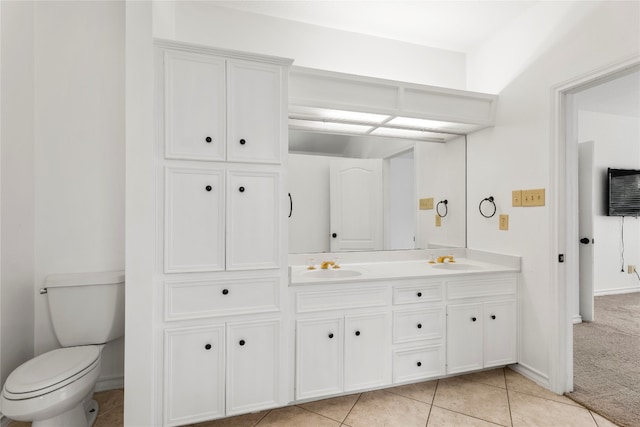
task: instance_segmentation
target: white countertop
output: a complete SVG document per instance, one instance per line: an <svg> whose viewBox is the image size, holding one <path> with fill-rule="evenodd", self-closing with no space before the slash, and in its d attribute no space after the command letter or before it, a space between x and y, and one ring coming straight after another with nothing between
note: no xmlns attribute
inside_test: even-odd
<svg viewBox="0 0 640 427"><path fill-rule="evenodd" d="M304 265L289 266L290 286L310 284L335 283L353 283L371 281L395 279L430 278L439 278L443 276L450 276L473 275L504 272L516 272L520 270L518 257L518 263L495 263L482 260L456 257L454 263L434 264L429 263L428 259L362 263L340 263L340 268L323 270L316 264L316 270L310 270Z"/></svg>

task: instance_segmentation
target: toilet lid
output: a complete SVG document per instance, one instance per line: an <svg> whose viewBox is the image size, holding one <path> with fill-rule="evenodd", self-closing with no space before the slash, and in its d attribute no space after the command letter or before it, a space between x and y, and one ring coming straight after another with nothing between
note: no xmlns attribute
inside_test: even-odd
<svg viewBox="0 0 640 427"><path fill-rule="evenodd" d="M56 349L40 355L22 364L11 373L5 382L4 390L12 394L30 394L56 386L79 374L84 375L83 371L95 364L100 356L99 346L89 345Z"/></svg>

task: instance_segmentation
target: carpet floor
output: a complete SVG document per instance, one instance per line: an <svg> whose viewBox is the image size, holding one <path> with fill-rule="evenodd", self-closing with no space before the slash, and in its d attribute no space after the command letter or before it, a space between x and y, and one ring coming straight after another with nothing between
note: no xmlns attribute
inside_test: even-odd
<svg viewBox="0 0 640 427"><path fill-rule="evenodd" d="M567 396L622 427L640 427L640 292L595 297L594 322L585 322L574 326L574 391Z"/></svg>

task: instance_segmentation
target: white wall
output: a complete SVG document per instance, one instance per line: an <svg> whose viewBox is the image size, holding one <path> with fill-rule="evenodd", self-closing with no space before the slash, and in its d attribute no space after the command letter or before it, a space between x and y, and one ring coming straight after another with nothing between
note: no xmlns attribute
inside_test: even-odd
<svg viewBox="0 0 640 427"><path fill-rule="evenodd" d="M522 269L519 282L521 292L520 311L520 364L537 374L540 381L546 381L552 369L551 363L556 360L550 353L550 331L553 326L550 310L555 278L551 278L551 264L557 262L557 253L551 253L550 211L555 189L550 187L551 155L551 87L632 55L640 55L640 11L638 2L539 2L509 27L468 57L468 71L469 89L481 91L500 90L495 127L472 134L468 139L468 248L522 255ZM547 206L533 208L511 208L511 190L530 188L547 188ZM495 196L499 213L510 214L510 230L506 232L498 230L498 216L488 220L480 216L476 208L480 200L489 195ZM545 19L553 10L561 12L564 20Z"/></svg>
<svg viewBox="0 0 640 427"><path fill-rule="evenodd" d="M46 297L37 293L50 273L124 270L124 2L3 2L2 49L3 107L2 126L2 256L2 350L10 354L3 358L2 380L15 365L59 345L52 331ZM101 379L116 378L121 382L124 369L124 340L118 340L104 349Z"/></svg>
<svg viewBox="0 0 640 427"><path fill-rule="evenodd" d="M466 84L465 54L368 36L244 12L215 6L215 2L197 1L181 1L175 3L175 36L177 40L224 48L284 57L293 58L295 66L300 66L381 78L460 89L464 89Z"/></svg>
<svg viewBox="0 0 640 427"><path fill-rule="evenodd" d="M0 251L1 255L0 272L1 329L0 334L0 380L2 384L13 369L26 360L33 357L34 347L34 222L34 141L33 118L34 92L33 86L34 64L33 34L34 18L34 6L28 2L1 2L0 45L1 106L0 127L0 172L0 205L2 209L0 217Z"/></svg>
<svg viewBox="0 0 640 427"><path fill-rule="evenodd" d="M594 295L600 295L615 292L634 290L640 290L640 281L636 275L627 273L627 264L634 264L640 270L640 226L638 218L624 217L624 272L621 272L621 217L606 217L607 167L617 168L640 169L640 117L623 116L582 110L578 112L578 141L594 141L594 189L593 193L594 211ZM579 106L579 98L575 101Z"/></svg>

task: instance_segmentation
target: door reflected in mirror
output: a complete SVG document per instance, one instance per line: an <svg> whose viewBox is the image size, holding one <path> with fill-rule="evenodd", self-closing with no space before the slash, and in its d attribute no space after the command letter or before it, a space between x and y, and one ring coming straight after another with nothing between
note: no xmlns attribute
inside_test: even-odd
<svg viewBox="0 0 640 427"><path fill-rule="evenodd" d="M292 209L289 219L289 253L296 253L420 249L432 247L464 247L466 239L465 218L465 137L461 136L443 143L365 136L352 136L289 130L288 178ZM436 226L436 209L419 210L420 198L432 198L436 201L447 199L449 212Z"/></svg>

